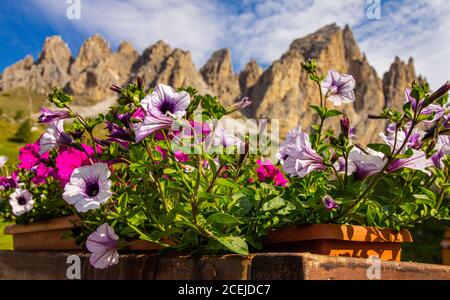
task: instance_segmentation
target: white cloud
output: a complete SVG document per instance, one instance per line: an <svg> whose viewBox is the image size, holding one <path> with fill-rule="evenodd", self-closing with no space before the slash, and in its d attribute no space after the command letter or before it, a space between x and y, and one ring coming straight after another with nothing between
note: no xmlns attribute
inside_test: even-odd
<svg viewBox="0 0 450 300"><path fill-rule="evenodd" d="M282 55L293 40L312 32L325 25L335 22L341 26L348 24L352 26L363 51L367 53L369 61L374 65L380 75L386 71L396 55L404 59L414 56L419 73L425 75L435 87L447 78L449 65L446 60L450 53L449 24L450 2L443 0L403 0L397 1L383 0L382 20L369 21L366 17L367 0L244 0L240 1L198 0L187 1L183 0L82 0L82 20L68 23L65 17L66 1L54 0L33 0L36 7L41 9L60 30L74 29L85 34L99 32L115 45L121 40L128 40L141 50L161 39L174 46L191 51L195 63L199 67L207 60L213 51L225 47L231 48L234 62L239 70L251 59L256 59L261 65L267 65Z"/></svg>

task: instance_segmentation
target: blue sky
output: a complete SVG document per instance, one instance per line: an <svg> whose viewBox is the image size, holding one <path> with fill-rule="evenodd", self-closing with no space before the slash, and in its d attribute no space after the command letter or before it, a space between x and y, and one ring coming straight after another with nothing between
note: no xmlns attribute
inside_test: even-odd
<svg viewBox="0 0 450 300"><path fill-rule="evenodd" d="M250 59L255 59L265 67L284 53L292 40L310 33L327 24L335 22L341 26L348 24L352 27L362 49L366 53L371 64L375 66L380 76L386 71L396 55L406 60L412 55L415 59L417 72L427 77L435 88L450 77L448 57L450 57L450 1L441 0L269 0L118 0L8 0L0 2L0 70L29 54L35 57L40 53L45 36L60 34L70 47L74 56L85 39L95 33L100 33L115 47L123 40L129 40L140 51L161 39L174 46L191 51L195 64L199 67L208 59L213 51L226 46L231 49L235 70L239 71ZM67 7L75 1L80 1L80 20L69 20L66 15ZM376 2L381 2L381 19L369 20L366 11Z"/></svg>

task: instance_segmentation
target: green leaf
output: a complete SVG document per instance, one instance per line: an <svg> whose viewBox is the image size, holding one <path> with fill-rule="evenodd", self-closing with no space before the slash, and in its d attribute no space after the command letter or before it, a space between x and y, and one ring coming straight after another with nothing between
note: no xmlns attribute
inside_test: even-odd
<svg viewBox="0 0 450 300"><path fill-rule="evenodd" d="M231 226L234 225L242 224L242 222L234 216L228 214L222 213L216 213L211 215L207 218L207 222L214 224L223 224Z"/></svg>
<svg viewBox="0 0 450 300"><path fill-rule="evenodd" d="M173 174L178 172L177 171L173 169L167 168L163 170L163 173L167 175Z"/></svg>
<svg viewBox="0 0 450 300"><path fill-rule="evenodd" d="M244 239L240 237L234 236L216 236L215 238L216 240L230 251L239 254L243 255L247 255L249 254L248 247Z"/></svg>
<svg viewBox="0 0 450 300"><path fill-rule="evenodd" d="M226 178L217 178L215 182L218 185L225 186L234 189L239 189L239 187L232 179Z"/></svg>
<svg viewBox="0 0 450 300"><path fill-rule="evenodd" d="M128 193L123 193L118 199L118 206L122 212L126 209L128 201Z"/></svg>
<svg viewBox="0 0 450 300"><path fill-rule="evenodd" d="M262 210L265 211L269 211L279 209L285 206L286 206L286 201L283 199L279 197L277 197L275 198L270 200L266 202L262 205Z"/></svg>
<svg viewBox="0 0 450 300"><path fill-rule="evenodd" d="M326 110L325 117L326 118L328 118L338 116L343 114L343 113L337 110L328 110L327 112Z"/></svg>
<svg viewBox="0 0 450 300"><path fill-rule="evenodd" d="M391 154L391 149L388 145L384 144L369 144L367 147L375 151L380 152L387 156L390 156Z"/></svg>

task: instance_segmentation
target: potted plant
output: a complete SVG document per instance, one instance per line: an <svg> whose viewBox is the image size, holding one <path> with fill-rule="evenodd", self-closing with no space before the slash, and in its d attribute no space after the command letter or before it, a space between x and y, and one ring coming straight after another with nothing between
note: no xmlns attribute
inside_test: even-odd
<svg viewBox="0 0 450 300"><path fill-rule="evenodd" d="M386 143L369 145L366 150L354 142L349 120L344 117L340 118L340 130L326 129L343 112L327 108L325 103L330 100L336 106L354 101L354 79L331 70L326 78L317 75L315 62L303 63L303 68L320 89L320 106L310 106L319 118L310 135L299 128L291 130L278 149L278 165L262 155L265 146L257 143L265 138L251 133L240 135L227 131L219 122L226 115L250 105L250 99L244 98L229 107L223 107L215 96L201 95L193 88L175 90L161 83L153 89L145 90L142 80L123 88L112 86L119 98L116 106L110 108L109 112L96 118L85 118L70 109L71 97L56 89L47 97L59 110L44 110L39 120L50 125L36 144L36 151L48 159L40 159L28 170L18 167L16 178L10 174L3 178L15 184L3 185L1 211L4 218L24 223L37 219L39 207L47 207L40 194L50 189L51 182L58 191L50 194L62 202L56 213L66 216L72 214L79 219L71 237L91 252L91 264L97 268L105 268L119 262L118 250L174 250L191 254L215 254L228 252L246 255L251 251L307 251L324 254L365 257L374 253L383 259L400 260L400 243L412 241L409 232L401 229L430 218L448 218L447 197L448 173L447 143L441 133L447 126L446 104L449 83L431 95L426 84L414 83L401 113L387 109L375 118L389 120L388 135L381 135ZM38 173L40 164L55 171L46 177L45 183L33 183L31 178ZM429 135L419 131L418 125L432 121L436 128ZM98 138L94 133L106 129L106 137Z"/></svg>

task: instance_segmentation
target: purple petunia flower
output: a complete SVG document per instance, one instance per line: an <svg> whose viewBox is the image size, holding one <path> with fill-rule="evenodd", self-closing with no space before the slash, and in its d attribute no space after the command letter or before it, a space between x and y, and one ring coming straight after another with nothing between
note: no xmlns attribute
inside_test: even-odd
<svg viewBox="0 0 450 300"><path fill-rule="evenodd" d="M91 252L90 261L91 265L95 268L100 269L104 269L113 265L117 264L119 260L119 254L117 250L119 237L115 233L113 229L106 222L94 232L87 238L86 245L87 250Z"/></svg>
<svg viewBox="0 0 450 300"><path fill-rule="evenodd" d="M66 111L53 111L49 109L45 108L40 109L41 114L38 119L38 122L48 124L57 121L66 119L71 117L71 116L70 112Z"/></svg>
<svg viewBox="0 0 450 300"><path fill-rule="evenodd" d="M278 156L283 166L283 170L292 177L295 176L302 178L313 171L318 170L325 170L326 168L322 157L315 152L312 148L309 140L309 136L299 128L289 131L285 141L280 146Z"/></svg>
<svg viewBox="0 0 450 300"><path fill-rule="evenodd" d="M445 156L450 154L450 137L441 135L439 136L438 137L437 142L435 148L437 151L431 158L432 161L435 167L440 169L444 168L443 161L442 161Z"/></svg>
<svg viewBox="0 0 450 300"><path fill-rule="evenodd" d="M432 159L427 159L426 154L422 151L417 150L413 150L413 154L409 157L395 160L390 164L386 170L389 174L403 168L407 168L421 171L425 173L430 174L427 168L433 165Z"/></svg>
<svg viewBox="0 0 450 300"><path fill-rule="evenodd" d="M16 188L18 185L18 171L14 171L11 176L5 177L7 176L0 176L0 190L7 190Z"/></svg>
<svg viewBox="0 0 450 300"><path fill-rule="evenodd" d="M327 77L325 79L321 84L322 92L326 95L327 99L334 103L335 106L340 106L344 103L351 103L355 101L355 95L353 90L355 87L355 79L350 75L345 74L341 74L334 70L330 70Z"/></svg>
<svg viewBox="0 0 450 300"><path fill-rule="evenodd" d="M424 122L429 123L435 122L435 121L439 119L443 116L445 112L444 108L438 105L432 104L430 104L422 109L425 99L420 100L418 101L413 97L411 95L411 89L407 88L405 91L405 94L406 98L405 103L411 102L411 107L413 111L418 112L420 111L420 115L422 115L427 116L435 114L434 115L433 119L429 120L424 120Z"/></svg>
<svg viewBox="0 0 450 300"><path fill-rule="evenodd" d="M59 120L54 122L48 127L46 131L41 137L39 143L40 144L39 155L42 155L47 152L59 146L64 146L71 147L74 143L72 137L64 132L64 120Z"/></svg>
<svg viewBox="0 0 450 300"><path fill-rule="evenodd" d="M110 197L112 195L111 188L112 183L109 177L111 173L106 163L96 163L92 165L80 167L74 170L70 178L70 182L66 184L64 189L63 198L67 203L74 205L79 212L86 212L89 210L99 208L101 204L105 203Z"/></svg>
<svg viewBox="0 0 450 300"><path fill-rule="evenodd" d="M32 210L34 203L33 197L31 193L29 191L18 188L10 195L10 199L9 201L12 208L13 215L20 216L29 211Z"/></svg>
<svg viewBox="0 0 450 300"><path fill-rule="evenodd" d="M397 142L395 142L395 129L393 132L389 132L387 136L383 133L379 133L379 135L386 144L390 146L393 151L398 151L404 142L406 138L407 132L403 130L397 130ZM409 149L419 150L422 146L422 140L426 133L422 130L414 129L414 130L409 137L407 141L406 145L403 149L401 154L403 154ZM395 150L393 148L395 144Z"/></svg>
<svg viewBox="0 0 450 300"><path fill-rule="evenodd" d="M326 195L323 199L323 205L324 205L326 210L329 211L340 208L339 207L339 206L334 199L330 196Z"/></svg>
<svg viewBox="0 0 450 300"><path fill-rule="evenodd" d="M180 92L176 92L173 88L162 84L158 84L153 93L147 96L141 101L141 105L145 112L145 117L143 122L135 125L136 138L136 142L140 141L151 134L162 129L170 128L174 119L183 117L185 114L190 102L190 97L188 93L184 91Z"/></svg>
<svg viewBox="0 0 450 300"><path fill-rule="evenodd" d="M355 173L355 178L359 180L363 180L368 177L373 175L381 171L386 163L384 160L383 154L372 150L371 149L367 150L367 153L363 152L360 148L354 147L351 151L348 158L348 168L347 166L348 173Z"/></svg>

